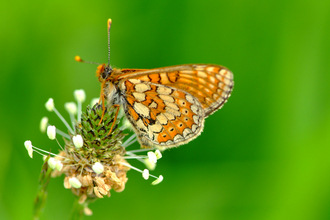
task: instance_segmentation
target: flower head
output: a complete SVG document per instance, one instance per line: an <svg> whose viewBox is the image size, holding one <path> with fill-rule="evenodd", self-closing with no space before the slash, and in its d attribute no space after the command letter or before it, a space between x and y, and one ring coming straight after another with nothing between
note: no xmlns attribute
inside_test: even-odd
<svg viewBox="0 0 330 220"><path fill-rule="evenodd" d="M135 170L141 173L144 179L151 177L157 179L151 184L155 185L162 181L162 176L157 177L149 173L149 169L154 169L157 159L161 159L161 153L150 151L145 155L138 154L146 149L132 150L130 151L126 149L137 140L135 134L130 137L123 142L126 135L122 131L129 126L121 123L124 118L122 113L114 120L116 113L116 108L109 107L103 110L102 105L95 104L92 108L88 106L85 112L81 112L82 104L85 100L86 96L84 90L75 90L74 95L78 105L69 102L65 104L65 108L69 113L71 121L71 126L64 118L55 107L53 99L49 99L46 104L47 110L55 112L63 122L69 132L67 134L51 124L47 128L47 135L52 140L56 140L61 149L59 153L55 154L32 146L31 141L26 141L24 144L31 158L34 151L44 156L47 160L47 164L52 170L51 176L56 177L64 174L64 187L71 190L73 194L79 197L79 203L85 206L84 210L86 214L92 214L91 210L87 206L88 202L96 198L103 198L105 195L110 196L110 189L119 192L124 191L127 180L127 171L131 169ZM137 159L146 165L148 169L141 170L131 165L126 161L130 159ZM48 124L48 118L44 117L40 124L40 130L45 131ZM56 133L64 137L64 146L56 139ZM77 113L77 120L73 117ZM108 133L112 127L112 132Z"/></svg>

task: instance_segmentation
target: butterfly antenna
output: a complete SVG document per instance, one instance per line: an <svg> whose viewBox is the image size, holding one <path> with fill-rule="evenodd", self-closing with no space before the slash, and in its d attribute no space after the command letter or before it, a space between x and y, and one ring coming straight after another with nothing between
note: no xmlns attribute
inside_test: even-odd
<svg viewBox="0 0 330 220"><path fill-rule="evenodd" d="M83 60L79 57L81 56L75 56L75 60L78 62L87 63L91 64L95 64L100 65L100 63L99 63L88 61Z"/></svg>
<svg viewBox="0 0 330 220"><path fill-rule="evenodd" d="M110 30L112 22L113 21L109 18L107 22L108 28L108 66L110 66Z"/></svg>

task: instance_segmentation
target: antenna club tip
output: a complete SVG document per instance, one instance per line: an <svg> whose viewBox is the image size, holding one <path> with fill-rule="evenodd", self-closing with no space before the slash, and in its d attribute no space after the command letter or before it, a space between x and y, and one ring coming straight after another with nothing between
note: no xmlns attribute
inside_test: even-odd
<svg viewBox="0 0 330 220"><path fill-rule="evenodd" d="M75 56L75 60L78 62L83 62L83 60L79 57L81 56Z"/></svg>
<svg viewBox="0 0 330 220"><path fill-rule="evenodd" d="M112 19L109 18L107 22L108 26L108 28L110 28L112 23Z"/></svg>

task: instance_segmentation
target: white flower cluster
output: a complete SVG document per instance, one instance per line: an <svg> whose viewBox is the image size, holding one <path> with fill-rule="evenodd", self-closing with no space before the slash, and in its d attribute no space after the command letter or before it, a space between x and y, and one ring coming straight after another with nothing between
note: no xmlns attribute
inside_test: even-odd
<svg viewBox="0 0 330 220"><path fill-rule="evenodd" d="M51 97L46 103L45 106L48 111L53 112L59 117L72 135L72 143L78 149L84 147L84 141L82 136L75 133L75 128L76 124L81 122L82 103L87 99L84 90L75 90L74 94L77 104L74 102L67 102L64 106L70 116L71 126L57 110L55 107L54 101ZM141 152L146 151L146 149L140 149L136 150L126 151L126 156L122 157L125 159L136 159L145 164L148 169L141 170L126 163L122 163L123 165L142 173L142 177L147 180L150 177L157 179L151 183L155 185L159 183L163 180L162 174L158 177L150 174L148 170L154 170L157 162L162 156L161 152L158 150L154 151L149 151L146 156L135 154ZM53 157L63 157L33 146L31 140L26 140L24 145L28 152L28 154L32 159L34 151L46 157L49 155L55 156L49 158L48 163L51 168L61 171L63 167L63 163ZM58 134L69 140L71 139L70 135L60 130L53 125L49 125L47 117L42 117L40 124L40 130L44 133L46 132L50 140L55 140L62 149L55 135ZM97 174L101 174L104 170L104 166L99 162L95 162L91 164L93 171ZM122 146L126 148L137 141L135 133L126 140L122 145ZM73 177L69 179L69 183L75 188L80 188L81 184L77 178ZM130 127L126 119L120 129L122 130ZM97 103L99 99L92 99L91 105L93 106ZM76 114L78 118L74 118Z"/></svg>

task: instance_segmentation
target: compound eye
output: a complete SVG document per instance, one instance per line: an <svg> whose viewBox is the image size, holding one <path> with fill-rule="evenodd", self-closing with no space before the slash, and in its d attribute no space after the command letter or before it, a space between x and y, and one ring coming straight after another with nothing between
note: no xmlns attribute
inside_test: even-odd
<svg viewBox="0 0 330 220"><path fill-rule="evenodd" d="M108 73L107 70L105 70L101 73L101 77L104 79L106 79L108 77Z"/></svg>
<svg viewBox="0 0 330 220"><path fill-rule="evenodd" d="M101 74L101 77L105 80L111 75L112 71L111 67L107 66Z"/></svg>

